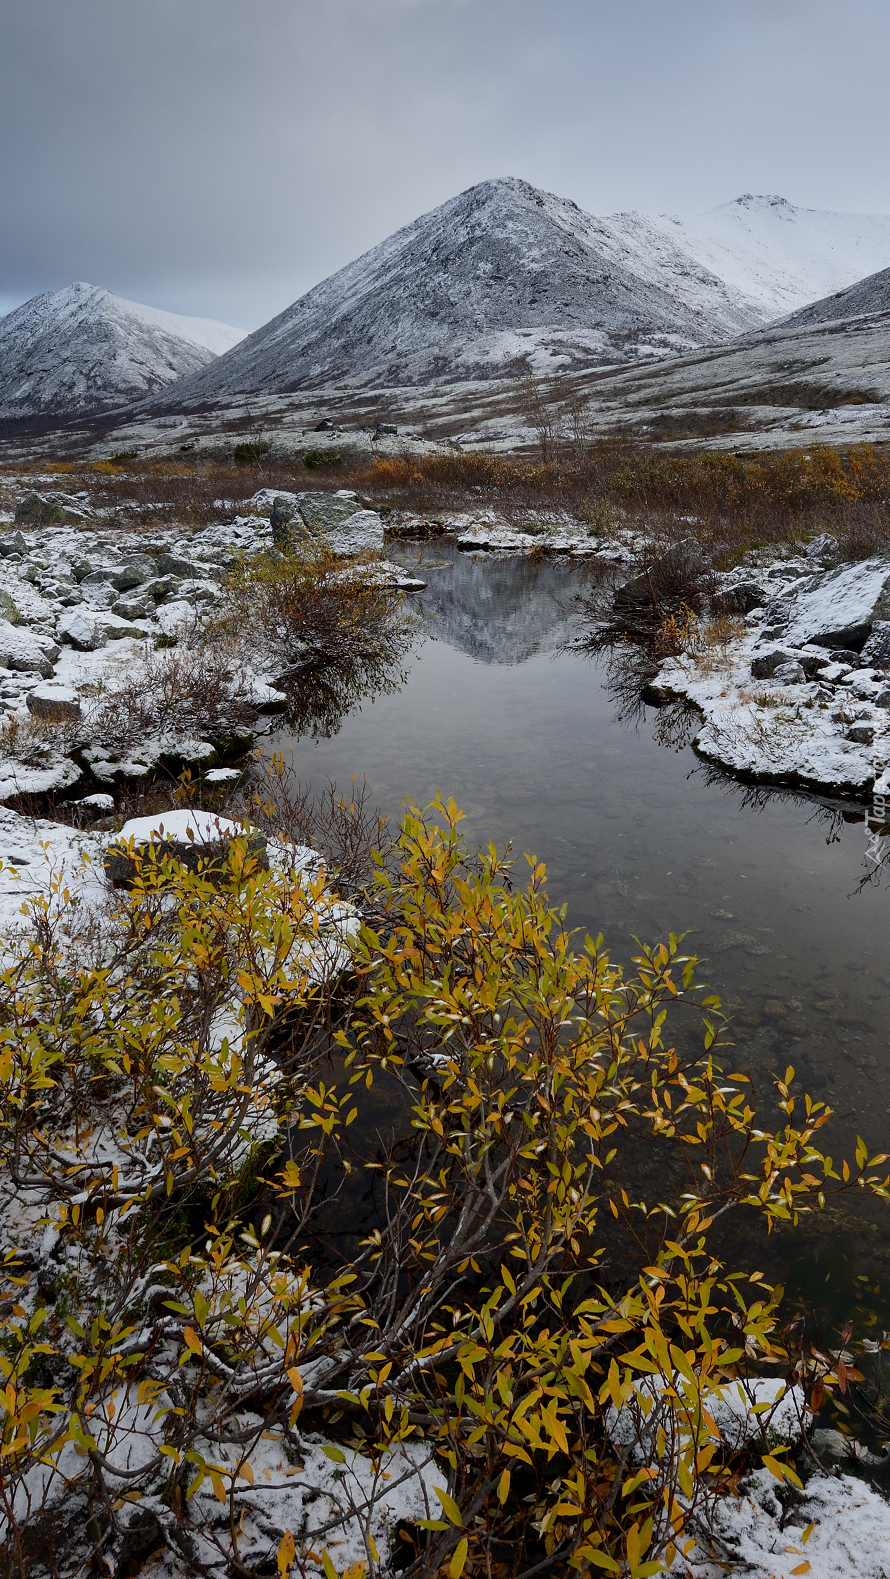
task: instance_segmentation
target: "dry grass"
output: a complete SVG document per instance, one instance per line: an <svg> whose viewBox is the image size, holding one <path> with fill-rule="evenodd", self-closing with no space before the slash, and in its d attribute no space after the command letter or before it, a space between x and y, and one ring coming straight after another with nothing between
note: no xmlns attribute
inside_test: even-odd
<svg viewBox="0 0 890 1579"><path fill-rule="evenodd" d="M730 563L753 544L800 543L827 529L839 538L843 557L851 560L890 547L890 455L868 444L838 450L824 446L751 456L702 452L690 455L625 440L579 439L552 458L542 460L474 452L363 460L347 457L321 474L307 471L301 459L271 451L242 466L225 454L153 461L138 457L90 465L58 465L59 485L73 492L85 488L108 522L154 528L170 523L199 527L222 517L221 500L244 503L260 486L288 490L351 487L376 507L408 510L430 518L449 510L493 506L512 520L543 511L562 511L606 536L629 518L655 538L674 539L678 526L698 539L719 562Z"/></svg>

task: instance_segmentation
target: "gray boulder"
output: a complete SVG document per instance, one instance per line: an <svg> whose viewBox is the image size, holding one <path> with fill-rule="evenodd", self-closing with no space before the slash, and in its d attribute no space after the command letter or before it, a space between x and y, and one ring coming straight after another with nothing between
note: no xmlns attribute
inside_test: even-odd
<svg viewBox="0 0 890 1579"><path fill-rule="evenodd" d="M5 557L12 555L25 555L28 551L27 543L21 532L17 531L0 539L0 556Z"/></svg>
<svg viewBox="0 0 890 1579"><path fill-rule="evenodd" d="M161 577L172 576L179 578L192 578L198 573L194 563L180 556L165 552L158 555L154 563L154 570L148 574L156 574ZM143 580L148 578L142 576Z"/></svg>
<svg viewBox="0 0 890 1579"><path fill-rule="evenodd" d="M714 599L714 607L718 612L748 614L752 609L760 607L768 601L768 595L762 587L752 582L742 582L720 592Z"/></svg>
<svg viewBox="0 0 890 1579"><path fill-rule="evenodd" d="M877 668L885 668L890 666L890 620L876 620L873 625L871 634L862 650L862 665Z"/></svg>
<svg viewBox="0 0 890 1579"><path fill-rule="evenodd" d="M825 647L861 650L876 621L890 621L890 555L884 554L808 578L796 589L781 600L781 604L768 610L768 620L783 624L783 638L794 647L813 642Z"/></svg>
<svg viewBox="0 0 890 1579"><path fill-rule="evenodd" d="M0 617L0 663L4 667L20 673L38 672L44 680L51 678L54 672L54 663L60 654L60 648L49 638L45 638L28 629L14 626Z"/></svg>
<svg viewBox="0 0 890 1579"><path fill-rule="evenodd" d="M753 678L760 679L772 678L780 667L799 663L800 654L777 647L768 652L756 655L751 661L751 673Z"/></svg>
<svg viewBox="0 0 890 1579"><path fill-rule="evenodd" d="M806 558L814 561L827 560L832 560L836 558L839 545L837 539L829 533L822 533L809 542L805 550Z"/></svg>
<svg viewBox="0 0 890 1579"><path fill-rule="evenodd" d="M0 589L0 617L15 627L22 624L22 616L11 595L5 589Z"/></svg>
<svg viewBox="0 0 890 1579"><path fill-rule="evenodd" d="M774 683L785 685L799 684L804 682L806 678L805 672L800 662L792 661L779 664L773 672L773 679Z"/></svg>
<svg viewBox="0 0 890 1579"><path fill-rule="evenodd" d="M699 545L694 539L687 539L672 546L655 560L641 573L619 586L614 593L614 604L627 606L661 602L663 598L680 595L705 575L708 565Z"/></svg>
<svg viewBox="0 0 890 1579"><path fill-rule="evenodd" d="M94 651L107 645L108 636L103 628L99 612L81 606L67 610L58 620L56 630L59 640L81 651Z"/></svg>

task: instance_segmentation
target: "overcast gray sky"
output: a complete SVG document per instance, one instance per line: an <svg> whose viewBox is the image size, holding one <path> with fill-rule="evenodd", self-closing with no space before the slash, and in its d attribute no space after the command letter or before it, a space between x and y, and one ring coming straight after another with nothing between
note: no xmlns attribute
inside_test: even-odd
<svg viewBox="0 0 890 1579"><path fill-rule="evenodd" d="M254 328L319 280L425 210L488 176L517 175L601 213L627 208L698 213L745 191L777 192L804 206L890 212L890 119L887 114L890 7L885 0L0 0L0 310L78 278L140 301Z"/></svg>

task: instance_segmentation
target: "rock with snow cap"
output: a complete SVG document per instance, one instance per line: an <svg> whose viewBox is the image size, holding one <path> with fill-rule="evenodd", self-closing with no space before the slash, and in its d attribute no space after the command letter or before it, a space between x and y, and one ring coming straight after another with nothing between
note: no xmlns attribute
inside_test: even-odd
<svg viewBox="0 0 890 1579"><path fill-rule="evenodd" d="M135 879L146 858L149 846L157 864L166 859L178 860L190 870L221 875L227 869L234 840L246 838L248 853L257 859L261 867L268 868L265 836L255 830L249 830L229 819L199 809L183 810L178 809L127 821L105 857L105 869L110 881L116 885L129 886Z"/></svg>
<svg viewBox="0 0 890 1579"><path fill-rule="evenodd" d="M0 661L3 667L20 672L36 671L45 679L51 678L54 672L54 664L60 653L60 649L52 640L24 627L11 625L8 621L0 618Z"/></svg>
<svg viewBox="0 0 890 1579"><path fill-rule="evenodd" d="M37 718L52 722L77 721L81 715L81 704L77 693L71 686L58 682L48 682L35 687L27 694L26 703L29 711Z"/></svg>
<svg viewBox="0 0 890 1579"><path fill-rule="evenodd" d="M781 600L781 605L767 611L782 621L784 639L792 645L798 646L814 642L826 647L860 650L870 635L875 622L890 620L890 554L881 554L861 562L823 573L808 579Z"/></svg>
<svg viewBox="0 0 890 1579"><path fill-rule="evenodd" d="M56 629L59 640L83 652L94 651L107 645L108 636L97 611L80 606L66 611L58 620Z"/></svg>

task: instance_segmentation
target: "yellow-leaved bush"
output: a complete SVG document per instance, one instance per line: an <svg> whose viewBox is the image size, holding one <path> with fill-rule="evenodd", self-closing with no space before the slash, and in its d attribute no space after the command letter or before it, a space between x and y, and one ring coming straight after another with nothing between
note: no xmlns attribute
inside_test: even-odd
<svg viewBox="0 0 890 1579"><path fill-rule="evenodd" d="M723 1074L723 1018L677 938L641 950L628 973L611 960L600 939L578 943L546 896L544 868L532 862L524 885L492 848L471 857L461 843L455 806L438 802L425 816L409 808L396 852L356 915L340 904L326 873L267 871L238 839L225 874L149 860L103 915L81 915L63 892L44 901L6 957L0 1025L3 1197L13 1222L2 1345L2 1574L76 1574L101 1559L112 1573L162 1545L185 1573L484 1574L656 1574L705 1529L714 1499L754 1463L795 1484L793 1461L752 1392L753 1428L728 1442L720 1420L727 1389L778 1357L778 1291L716 1253L714 1224L734 1209L789 1223L855 1183L886 1198L883 1156L836 1168L817 1143L827 1110L778 1083L785 1122L773 1133L758 1117L744 1077Z"/></svg>

